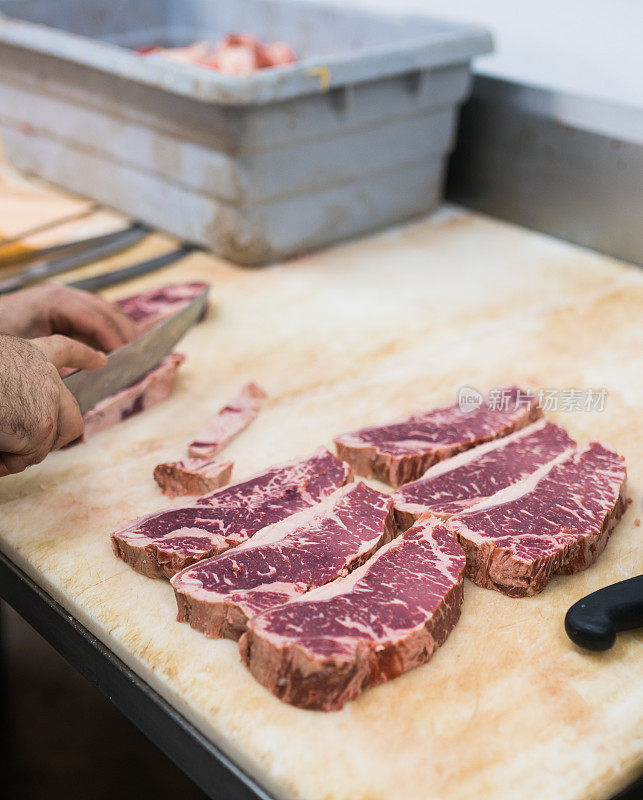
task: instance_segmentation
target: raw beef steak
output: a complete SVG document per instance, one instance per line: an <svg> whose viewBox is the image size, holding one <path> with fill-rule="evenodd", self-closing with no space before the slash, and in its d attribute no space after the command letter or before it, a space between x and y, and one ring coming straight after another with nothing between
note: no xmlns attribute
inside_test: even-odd
<svg viewBox="0 0 643 800"><path fill-rule="evenodd" d="M573 573L591 565L603 551L611 532L626 508L626 470L623 458L597 441L562 455L552 463L486 501L461 514L456 515L445 523L458 538L467 555L467 576L481 586L495 589L513 597L529 596L541 591L554 573Z"/></svg>
<svg viewBox="0 0 643 800"><path fill-rule="evenodd" d="M208 285L207 283L193 282L189 283L173 284L117 300L116 305L127 315L138 324L142 334L163 320L177 312L201 293Z"/></svg>
<svg viewBox="0 0 643 800"><path fill-rule="evenodd" d="M112 534L114 553L144 575L152 577L170 577L185 567L202 559L216 555L247 540L259 530L320 501L352 479L350 468L321 447L312 455L272 467L247 480L218 490L181 507L168 509L145 517Z"/></svg>
<svg viewBox="0 0 643 800"><path fill-rule="evenodd" d="M416 666L426 663L445 640L458 621L462 604L465 557L461 547L438 519L426 516L401 536L385 546L349 576L312 591L303 597L252 618L239 642L242 658L256 679L282 700L300 707L327 711L339 709L369 686L391 679Z"/></svg>
<svg viewBox="0 0 643 800"><path fill-rule="evenodd" d="M253 382L248 382L230 403L222 409L199 430L194 441L189 445L188 452L192 458L213 458L228 442L242 431L257 415L261 405L261 401L267 397L266 393Z"/></svg>
<svg viewBox="0 0 643 800"><path fill-rule="evenodd" d="M165 494L171 497L186 495L202 495L226 485L229 481L232 473L233 461L213 461L202 459L188 459L175 462L168 462L159 464L154 468L153 478Z"/></svg>
<svg viewBox="0 0 643 800"><path fill-rule="evenodd" d="M244 631L249 618L348 573L365 561L382 545L391 540L397 532L394 519L392 499L360 482L343 487L321 502L258 532L250 540L229 552L193 565L172 578L179 611L178 618L211 637L239 638Z"/></svg>
<svg viewBox="0 0 643 800"><path fill-rule="evenodd" d="M433 464L479 444L507 435L540 417L542 413L537 404L537 399L513 386L502 390L506 399L502 409L492 408L488 396L479 408L472 411L462 411L457 403L417 413L385 425L369 427L339 436L335 440L339 457L348 462L357 474L380 479L396 487L419 478Z"/></svg>
<svg viewBox="0 0 643 800"><path fill-rule="evenodd" d="M172 353L165 357L158 366L132 385L96 404L83 415L85 425L83 435L71 444L77 444L85 441L94 435L128 418L165 400L172 392L176 382L178 369L185 359L182 354Z"/></svg>
<svg viewBox="0 0 643 800"><path fill-rule="evenodd" d="M571 451L576 444L563 429L546 420L541 420L512 434L478 446L432 466L419 480L405 485L393 493L397 523L405 530L423 513L428 512L445 519L490 497L497 492L515 483L551 461L565 451Z"/></svg>

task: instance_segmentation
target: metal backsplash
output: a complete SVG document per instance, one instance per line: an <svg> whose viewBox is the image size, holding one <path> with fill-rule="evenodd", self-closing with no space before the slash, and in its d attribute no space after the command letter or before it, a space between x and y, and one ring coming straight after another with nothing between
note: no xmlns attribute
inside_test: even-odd
<svg viewBox="0 0 643 800"><path fill-rule="evenodd" d="M476 76L472 97L462 110L458 143L450 164L447 195L450 199L484 212L643 266L643 110L621 106L481 76Z"/></svg>

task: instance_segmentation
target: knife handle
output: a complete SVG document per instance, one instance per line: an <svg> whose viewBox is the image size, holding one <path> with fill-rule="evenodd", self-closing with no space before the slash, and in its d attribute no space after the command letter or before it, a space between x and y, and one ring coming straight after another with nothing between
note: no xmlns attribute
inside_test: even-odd
<svg viewBox="0 0 643 800"><path fill-rule="evenodd" d="M628 630L643 626L643 574L606 587L588 595L571 606L565 617L565 630L570 639L582 648L599 651L606 650L613 646L618 631Z"/></svg>

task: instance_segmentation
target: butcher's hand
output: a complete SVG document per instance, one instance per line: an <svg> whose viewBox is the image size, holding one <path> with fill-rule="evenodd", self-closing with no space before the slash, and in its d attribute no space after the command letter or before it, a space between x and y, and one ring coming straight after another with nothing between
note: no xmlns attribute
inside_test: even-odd
<svg viewBox="0 0 643 800"><path fill-rule="evenodd" d="M28 340L0 334L0 477L20 472L30 465L41 462L50 451L57 449L79 437L84 429L83 419L76 401L61 379L58 371L65 368L98 369L106 364L106 355L82 343L60 335Z"/></svg>
<svg viewBox="0 0 643 800"><path fill-rule="evenodd" d="M0 332L28 339L60 334L79 340L105 352L110 352L134 340L138 335L135 323L116 307L96 295L54 283L40 285L0 297Z"/></svg>

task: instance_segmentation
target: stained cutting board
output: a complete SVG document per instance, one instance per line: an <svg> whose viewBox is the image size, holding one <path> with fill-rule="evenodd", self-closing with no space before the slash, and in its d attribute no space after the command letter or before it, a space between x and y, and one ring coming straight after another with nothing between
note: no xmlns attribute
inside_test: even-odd
<svg viewBox="0 0 643 800"><path fill-rule="evenodd" d="M621 633L612 651L592 654L573 647L563 632L564 611L585 593L642 571L641 533L643 358L643 274L623 264L481 216L452 209L411 225L272 268L246 271L200 253L126 288L127 293L174 280L211 280L213 308L207 320L188 334L180 348L188 357L173 397L164 404L0 484L0 548L153 687L280 798L308 800L505 800L606 798L634 778L642 763L643 633ZM305 453L344 429L385 420L421 406L452 400L459 386L492 387L511 382L537 388L608 388L606 410L551 413L576 438L599 437L627 456L632 502L598 564L580 575L556 578L538 597L516 601L466 582L462 620L431 663L366 693L339 713L304 712L277 701L240 664L235 643L209 640L175 620L175 604L169 583L143 578L112 556L108 533L132 518L167 505L151 478L156 462L185 455L185 445L198 425L250 378L265 386L271 397L259 419L225 451L239 479L273 462Z"/></svg>

